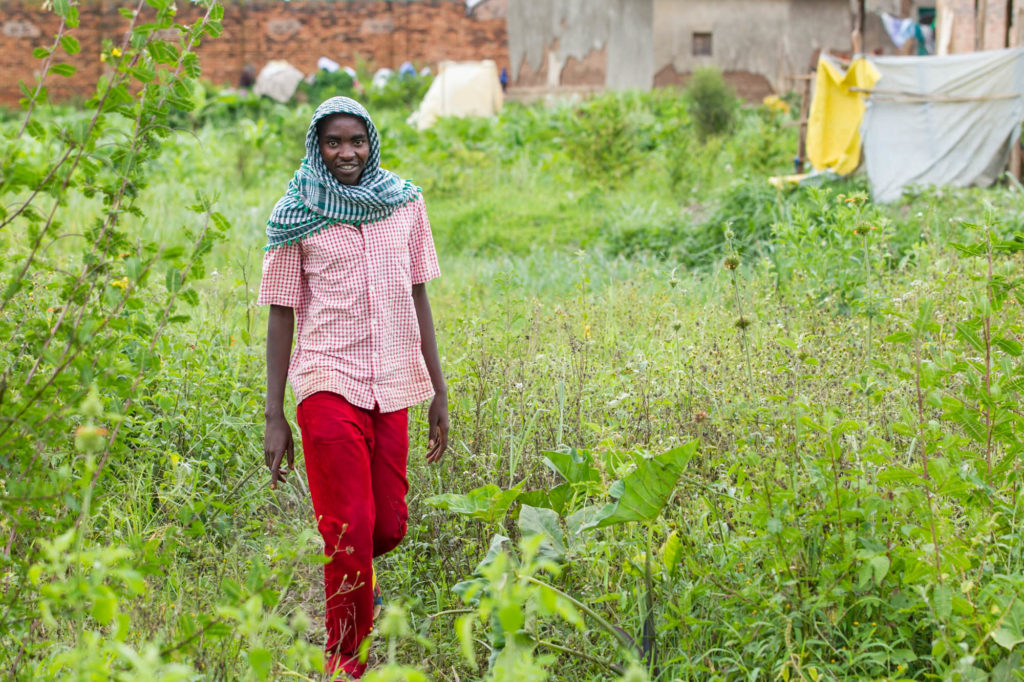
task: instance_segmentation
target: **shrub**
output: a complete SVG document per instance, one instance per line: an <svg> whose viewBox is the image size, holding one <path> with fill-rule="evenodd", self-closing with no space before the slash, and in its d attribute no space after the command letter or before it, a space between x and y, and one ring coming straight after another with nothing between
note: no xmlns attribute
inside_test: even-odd
<svg viewBox="0 0 1024 682"><path fill-rule="evenodd" d="M739 102L731 88L725 81L720 71L713 67L705 67L696 70L686 90L686 95L689 106L689 111L701 140L729 132L734 126Z"/></svg>
<svg viewBox="0 0 1024 682"><path fill-rule="evenodd" d="M355 79L347 72L340 70L333 72L319 69L314 76L312 82L303 81L299 86L298 92L305 96L308 102L318 103L335 96L345 96L356 98Z"/></svg>
<svg viewBox="0 0 1024 682"><path fill-rule="evenodd" d="M580 107L569 125L564 143L567 153L578 164L585 175L600 180L609 185L615 185L636 169L642 159L641 142L639 138L639 130L625 100L620 96L609 94L589 100Z"/></svg>

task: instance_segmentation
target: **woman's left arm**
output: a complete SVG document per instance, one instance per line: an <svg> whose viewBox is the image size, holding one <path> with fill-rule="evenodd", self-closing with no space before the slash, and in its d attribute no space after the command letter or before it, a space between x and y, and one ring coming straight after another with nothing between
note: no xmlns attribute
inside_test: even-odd
<svg viewBox="0 0 1024 682"><path fill-rule="evenodd" d="M421 350L435 393L428 412L428 422L430 437L426 459L432 463L440 460L447 448L449 425L447 398L447 389L441 366L430 305L425 283L412 285L412 293L421 339Z"/></svg>

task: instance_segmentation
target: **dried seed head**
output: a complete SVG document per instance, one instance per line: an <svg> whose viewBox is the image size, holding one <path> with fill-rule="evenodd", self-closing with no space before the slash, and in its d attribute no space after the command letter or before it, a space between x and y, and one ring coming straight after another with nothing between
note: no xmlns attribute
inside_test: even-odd
<svg viewBox="0 0 1024 682"><path fill-rule="evenodd" d="M731 255L726 257L723 263L725 268L729 270L735 270L740 264L740 260L738 256L734 255Z"/></svg>
<svg viewBox="0 0 1024 682"><path fill-rule="evenodd" d="M698 423L702 422L708 418L708 413L703 410L698 410L694 415L694 422Z"/></svg>
<svg viewBox="0 0 1024 682"><path fill-rule="evenodd" d="M736 328L740 329L742 331L749 327L751 325L751 321L748 317L742 316L738 317L735 323Z"/></svg>

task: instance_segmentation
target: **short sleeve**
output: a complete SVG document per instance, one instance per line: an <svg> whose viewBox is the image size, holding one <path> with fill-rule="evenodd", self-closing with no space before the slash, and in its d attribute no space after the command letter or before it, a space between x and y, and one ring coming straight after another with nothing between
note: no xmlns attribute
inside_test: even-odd
<svg viewBox="0 0 1024 682"><path fill-rule="evenodd" d="M414 223L410 232L410 272L412 284L424 283L440 276L440 269L424 201L421 197L416 201Z"/></svg>
<svg viewBox="0 0 1024 682"><path fill-rule="evenodd" d="M294 308L299 306L302 290L302 261L301 246L297 244L289 244L267 250L264 255L262 275L258 299L258 305L276 305Z"/></svg>

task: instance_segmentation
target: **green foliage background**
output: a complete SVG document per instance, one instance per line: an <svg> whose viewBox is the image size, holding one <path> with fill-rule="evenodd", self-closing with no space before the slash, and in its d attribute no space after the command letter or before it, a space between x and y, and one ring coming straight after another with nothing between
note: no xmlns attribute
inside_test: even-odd
<svg viewBox="0 0 1024 682"><path fill-rule="evenodd" d="M1013 183L988 190L927 190L887 207L872 205L859 178L831 188L773 188L765 177L788 171L796 134L780 113L738 106L729 137L700 133L691 102L675 91L601 95L578 105L508 106L497 119L445 120L423 134L405 125L405 108L374 110L384 143L384 164L424 187L444 276L429 287L450 390L453 447L440 466L426 467L423 413L413 414L409 537L376 567L390 604L369 653L377 679L1019 679L1024 625L1024 544L1021 539L1021 192ZM27 88L26 107L0 122L0 237L6 256L2 265L0 415L0 671L14 679L317 679L322 665L320 550L302 475L271 492L262 461L263 311L256 306L265 219L298 162L312 104L282 106L202 86L186 41L217 34L216 5L203 25L180 28L183 43L154 46L154 30L175 26L172 4L155 2L153 23L135 25L125 46L105 49L117 73L82 110L49 106L41 89ZM55 1L70 31L75 8ZM76 44L58 40L46 60Z"/></svg>

